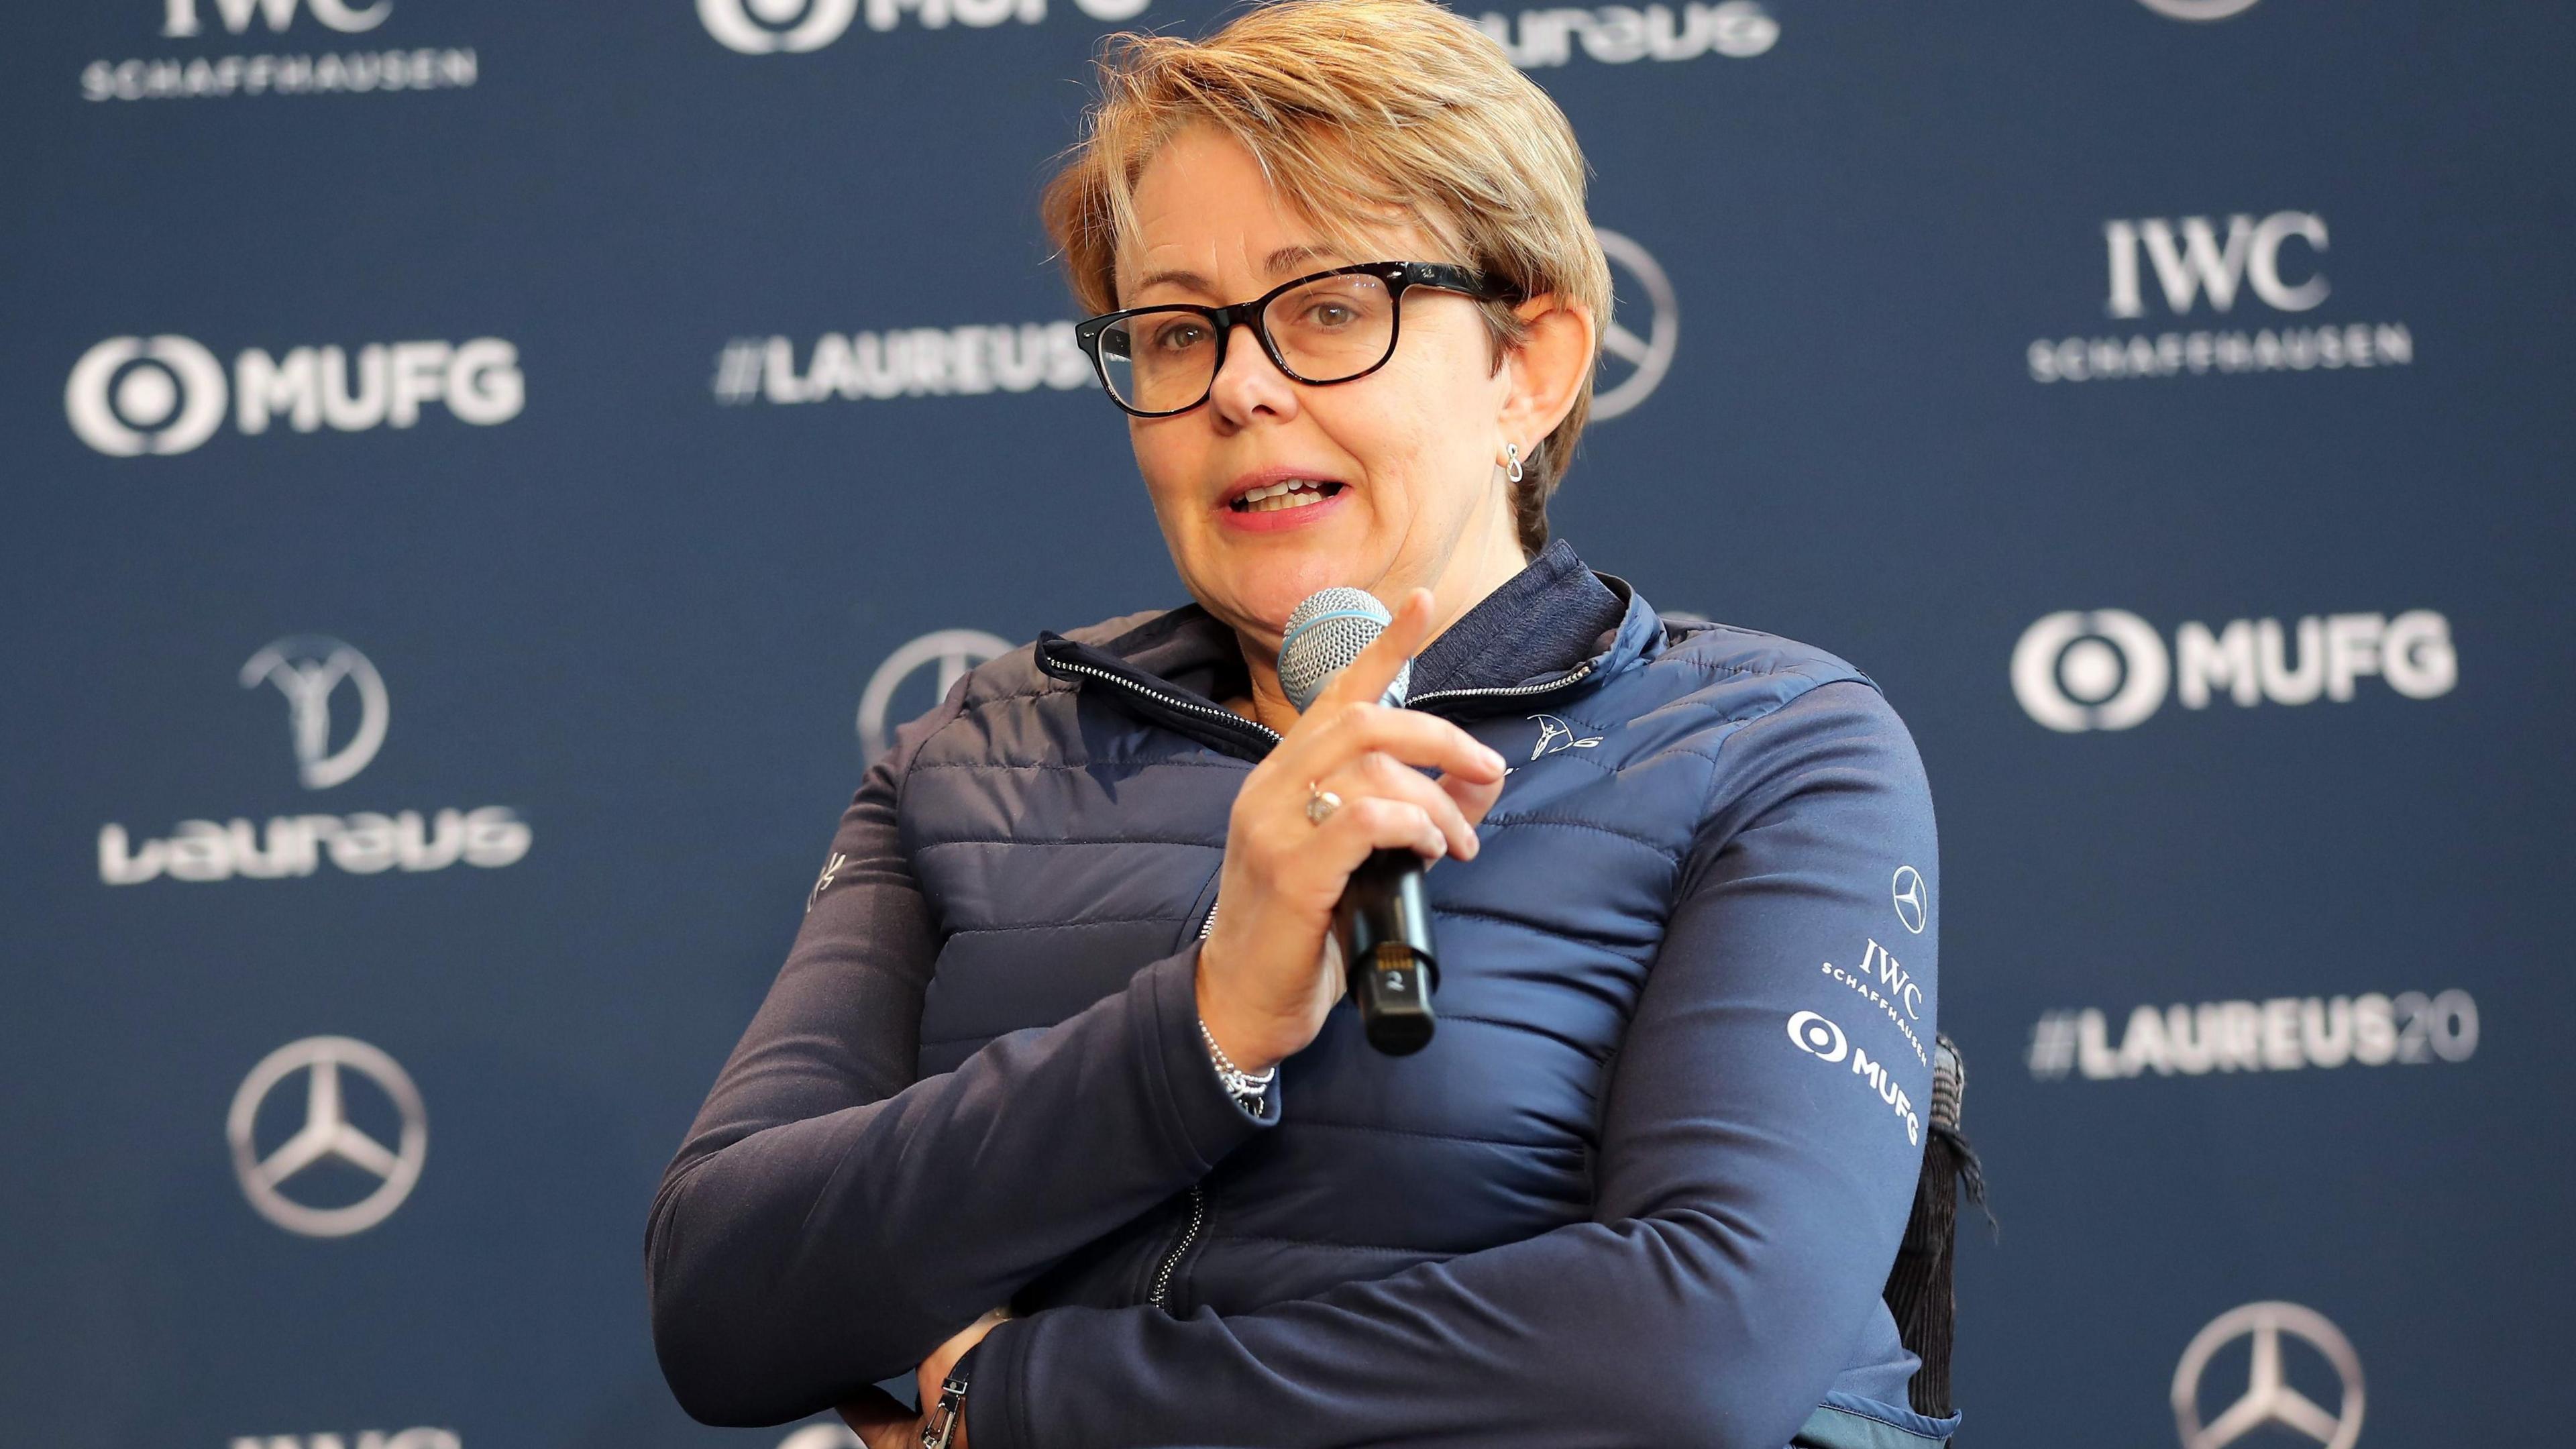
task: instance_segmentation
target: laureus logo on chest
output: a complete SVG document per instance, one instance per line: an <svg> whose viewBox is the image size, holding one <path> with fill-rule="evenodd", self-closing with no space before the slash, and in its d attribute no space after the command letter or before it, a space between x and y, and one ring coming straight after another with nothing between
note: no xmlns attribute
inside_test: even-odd
<svg viewBox="0 0 2576 1449"><path fill-rule="evenodd" d="M1572 749L1588 749L1600 746L1604 742L1601 736L1580 736L1577 729L1553 714L1542 713L1524 717L1538 723L1539 731L1528 761L1533 762L1543 757Z"/></svg>

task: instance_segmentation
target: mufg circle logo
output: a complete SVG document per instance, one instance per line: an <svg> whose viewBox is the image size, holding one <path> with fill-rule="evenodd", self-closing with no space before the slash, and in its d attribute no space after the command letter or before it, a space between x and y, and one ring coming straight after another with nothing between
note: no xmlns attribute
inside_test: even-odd
<svg viewBox="0 0 2576 1449"><path fill-rule="evenodd" d="M225 416L228 400L224 368L208 349L184 336L161 335L148 338L114 337L93 347L73 368L66 387L66 410L75 434L97 451L113 456L184 453L200 445L214 433Z"/></svg>

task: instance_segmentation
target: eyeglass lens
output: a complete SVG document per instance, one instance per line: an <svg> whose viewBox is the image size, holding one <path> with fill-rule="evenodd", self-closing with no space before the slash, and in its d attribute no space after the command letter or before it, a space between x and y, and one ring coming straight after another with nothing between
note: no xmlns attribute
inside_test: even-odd
<svg viewBox="0 0 2576 1449"><path fill-rule="evenodd" d="M1308 383L1347 381L1379 365L1391 350L1396 324L1394 295L1380 277L1354 273L1317 278L1272 298L1262 313L1262 324L1290 373ZM1110 387L1124 404L1143 412L1170 412L1193 406L1210 392L1218 363L1218 340L1209 319L1192 311L1169 311L1131 316L1105 330L1100 339L1100 355Z"/></svg>

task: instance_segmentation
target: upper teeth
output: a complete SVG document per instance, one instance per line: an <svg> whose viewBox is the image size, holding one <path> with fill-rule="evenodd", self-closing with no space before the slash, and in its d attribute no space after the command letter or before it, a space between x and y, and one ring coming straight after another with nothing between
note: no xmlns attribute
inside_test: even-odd
<svg viewBox="0 0 2576 1449"><path fill-rule="evenodd" d="M1325 485L1322 481L1303 479L1288 479L1273 485L1253 489L1244 494L1242 501L1247 504L1256 503L1274 497L1282 496L1298 489L1320 490Z"/></svg>
<svg viewBox="0 0 2576 1449"><path fill-rule="evenodd" d="M1329 482L1320 482L1309 477L1293 477L1289 480L1246 492L1237 507L1266 513L1274 508L1304 508L1311 503L1320 503L1324 498L1324 487L1329 487Z"/></svg>

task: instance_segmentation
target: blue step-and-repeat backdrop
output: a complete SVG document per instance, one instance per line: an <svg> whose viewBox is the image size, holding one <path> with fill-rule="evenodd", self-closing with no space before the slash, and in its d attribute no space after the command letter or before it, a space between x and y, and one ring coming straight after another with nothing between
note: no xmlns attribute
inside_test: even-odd
<svg viewBox="0 0 2576 1449"><path fill-rule="evenodd" d="M0 871L0 1443L32 1449L830 1449L837 1427L715 1432L688 1423L660 1385L646 1334L639 1244L656 1175L776 966L868 750L965 667L1039 631L1181 600L1113 412L1085 374L1033 206L1107 32L1210 27L1205 0L79 0L22 7L1 62L7 346L0 353L6 871ZM1945 995L2003 1231L1963 1218L1959 1384L1970 1445L2195 1449L2553 1443L2564 1436L2571 1289L2570 976L2576 439L2576 17L2557 5L2419 0L1670 0L1593 8L1464 4L1575 119L1619 293L1596 426L1558 507L1559 531L1657 603L1818 642L1879 678L1923 745L1943 819Z"/></svg>

